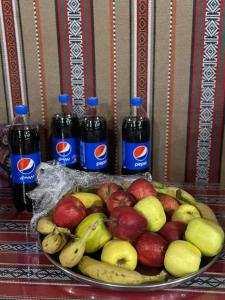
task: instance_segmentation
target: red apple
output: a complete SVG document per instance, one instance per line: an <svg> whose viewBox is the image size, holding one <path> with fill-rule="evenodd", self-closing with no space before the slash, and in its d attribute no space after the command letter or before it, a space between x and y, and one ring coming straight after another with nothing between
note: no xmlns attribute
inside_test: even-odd
<svg viewBox="0 0 225 300"><path fill-rule="evenodd" d="M106 203L108 211L111 212L115 207L122 206L133 206L136 202L136 200L133 195L129 193L122 190L119 190L115 192L111 194L112 195L108 198Z"/></svg>
<svg viewBox="0 0 225 300"><path fill-rule="evenodd" d="M178 202L174 197L167 195L163 195L159 197L159 199L161 203L163 206L165 213L166 211L167 216L171 217L174 211L179 207L179 203Z"/></svg>
<svg viewBox="0 0 225 300"><path fill-rule="evenodd" d="M157 191L156 191L151 183L147 180L143 178L140 178L138 179L131 183L132 184L128 187L127 192L131 193L138 201L150 195L155 196L157 195Z"/></svg>
<svg viewBox="0 0 225 300"><path fill-rule="evenodd" d="M142 264L149 267L159 267L163 266L165 253L167 248L168 242L161 236L157 233L149 232L145 232L136 240L135 245L138 255L138 259L141 263Z"/></svg>
<svg viewBox="0 0 225 300"><path fill-rule="evenodd" d="M97 191L97 193L106 203L107 198L111 196L110 195L118 190L123 190L121 186L115 183L104 183L100 185Z"/></svg>
<svg viewBox="0 0 225 300"><path fill-rule="evenodd" d="M187 224L177 221L171 221L169 222L168 222L162 227L158 233L165 238L168 242L173 242L171 241L183 239L183 235L186 229L187 225Z"/></svg>
<svg viewBox="0 0 225 300"><path fill-rule="evenodd" d="M128 206L120 206L115 208L114 208L110 215L109 221L108 222L108 226L113 235L118 238L124 240L134 240L139 236L146 230L147 226L147 221L144 216L132 207Z"/></svg>
<svg viewBox="0 0 225 300"><path fill-rule="evenodd" d="M61 227L65 227L71 230L73 230L81 221L87 215L86 208L81 201L77 198L73 196L65 196L60 199L55 207L53 214L53 220L56 225Z"/></svg>

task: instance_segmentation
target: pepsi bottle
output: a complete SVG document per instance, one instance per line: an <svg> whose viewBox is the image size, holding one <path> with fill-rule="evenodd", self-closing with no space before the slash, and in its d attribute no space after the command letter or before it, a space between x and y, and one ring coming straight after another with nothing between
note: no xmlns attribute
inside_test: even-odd
<svg viewBox="0 0 225 300"><path fill-rule="evenodd" d="M80 164L83 170L90 171L106 172L108 164L107 141L107 128L106 121L103 117L98 115L97 110L98 102L98 98L94 97L89 97L87 100L87 107L85 117L81 120L80 125Z"/></svg>
<svg viewBox="0 0 225 300"><path fill-rule="evenodd" d="M70 105L69 101L70 101L69 95L64 94L59 96L59 102L61 105L61 112L54 115L52 122L52 140L53 156L54 160L55 160L61 164L73 169L78 167L78 131L79 125L77 117L73 114Z"/></svg>
<svg viewBox="0 0 225 300"><path fill-rule="evenodd" d="M138 97L133 97L130 101L130 115L124 118L122 126L122 174L134 174L149 171L150 165L150 123L147 117L145 112L142 107L142 98Z"/></svg>
<svg viewBox="0 0 225 300"><path fill-rule="evenodd" d="M24 105L20 105L15 108L16 115L14 119L13 123L9 128L8 135L8 139L10 151L11 169L11 174L13 197L15 204L16 209L19 211L27 210L32 212L32 200L25 194L32 190L36 187L36 182L35 173L36 169L39 164L41 159L39 147L39 131L37 126L32 123L28 115L28 107Z"/></svg>

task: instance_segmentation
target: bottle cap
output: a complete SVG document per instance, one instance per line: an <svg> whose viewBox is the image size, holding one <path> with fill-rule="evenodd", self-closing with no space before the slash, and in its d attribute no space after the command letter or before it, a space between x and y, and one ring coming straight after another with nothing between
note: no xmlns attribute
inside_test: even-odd
<svg viewBox="0 0 225 300"><path fill-rule="evenodd" d="M22 115L23 114L27 114L28 112L28 106L26 105L19 105L15 107L15 110L16 114Z"/></svg>
<svg viewBox="0 0 225 300"><path fill-rule="evenodd" d="M89 97L87 100L87 104L90 106L97 106L98 104L98 98L96 97Z"/></svg>
<svg viewBox="0 0 225 300"><path fill-rule="evenodd" d="M132 105L136 105L138 106L142 105L142 98L140 97L132 97L130 101L131 106Z"/></svg>
<svg viewBox="0 0 225 300"><path fill-rule="evenodd" d="M67 94L61 94L61 96L60 94L58 98L60 103L68 103L70 99L70 96Z"/></svg>

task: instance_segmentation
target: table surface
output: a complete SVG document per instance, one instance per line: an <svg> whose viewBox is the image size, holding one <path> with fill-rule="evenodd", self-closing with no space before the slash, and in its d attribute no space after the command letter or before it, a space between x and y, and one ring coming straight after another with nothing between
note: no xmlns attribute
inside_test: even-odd
<svg viewBox="0 0 225 300"><path fill-rule="evenodd" d="M212 267L195 279L175 288L157 291L139 292L129 292L113 291L97 288L72 280L51 264L39 248L38 243L35 237L31 235L29 225L31 214L26 212L19 213L14 209L10 189L1 189L0 192L0 293L0 299L80 299L110 299L114 300L121 299L152 299L156 300L175 299L225 299L225 250L221 255L219 259ZM185 184L184 188L192 193L198 200L209 204L216 214L223 228L225 228L225 186L211 186L199 187Z"/></svg>

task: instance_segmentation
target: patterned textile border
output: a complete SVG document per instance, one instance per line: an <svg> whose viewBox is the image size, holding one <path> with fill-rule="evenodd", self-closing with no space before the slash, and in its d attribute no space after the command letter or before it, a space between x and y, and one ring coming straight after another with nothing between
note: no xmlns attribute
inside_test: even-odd
<svg viewBox="0 0 225 300"><path fill-rule="evenodd" d="M224 33L224 11L225 1L213 0L215 1L208 0L206 1L195 1L192 57L190 88L190 95L188 129L187 155L186 172L186 181L207 182L219 182L220 176L220 167L222 148L221 150L223 134L222 123L224 116L224 91L225 81L223 80L225 71L224 66L224 41L225 37Z"/></svg>
<svg viewBox="0 0 225 300"><path fill-rule="evenodd" d="M148 58L148 1L144 0L138 0L137 3L137 58L136 56L137 62L137 95L142 97L143 99L143 106L146 111L147 107L147 84Z"/></svg>
<svg viewBox="0 0 225 300"><path fill-rule="evenodd" d="M15 1L11 0L0 1L0 12L2 45L3 65L3 74L5 82L6 96L7 94L6 103L8 109L9 117L8 115L9 120L12 120L14 115L14 107L19 104L21 104L26 100L21 96L25 94L23 88L24 83L23 78L23 57L21 51L19 51L21 43L19 29L16 24L15 11Z"/></svg>
<svg viewBox="0 0 225 300"><path fill-rule="evenodd" d="M154 54L153 52L154 17L155 1L151 0L137 0L131 1L130 14L133 18L133 25L130 21L130 30L131 34L130 43L130 48L131 64L130 69L131 85L130 90L131 96L141 96L143 100L143 106L147 114L150 119L151 129L151 148L152 146L153 114L153 58ZM152 154L152 150L150 156L150 158Z"/></svg>
<svg viewBox="0 0 225 300"><path fill-rule="evenodd" d="M114 167L114 172L119 172L118 159L118 149L117 145L118 141L118 128L117 101L117 68L116 37L116 1L114 0L113 1L109 1L109 19L110 25L109 23L110 31L110 46L111 52L110 50L111 76L111 95L112 117L112 121L113 137L111 143L112 149L113 147Z"/></svg>
<svg viewBox="0 0 225 300"><path fill-rule="evenodd" d="M165 182L169 181L170 179L170 173L171 165L170 167L171 159L171 147L172 125L172 119L174 96L174 79L175 57L175 49L176 27L176 4L177 6L176 0L171 0L170 3L170 20L169 29L168 64L168 75L167 92L166 115L166 122L165 143L164 166L164 178Z"/></svg>
<svg viewBox="0 0 225 300"><path fill-rule="evenodd" d="M45 68L43 51L44 51L42 43L42 35L41 24L40 15L39 0L34 0L33 3L34 16L35 32L36 39L37 55L38 66L39 76L39 80L41 104L41 115L42 123L45 127L47 123L48 125L48 113L47 104L46 85Z"/></svg>
<svg viewBox="0 0 225 300"><path fill-rule="evenodd" d="M72 98L73 109L80 118L84 113L86 96L95 96L95 79L94 46L93 23L93 1L64 0L57 0L56 3L57 21L58 31L58 45L60 57L61 74L61 89L62 93L68 93Z"/></svg>

